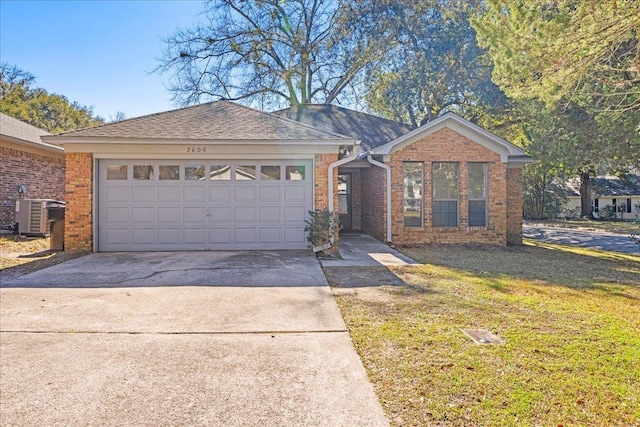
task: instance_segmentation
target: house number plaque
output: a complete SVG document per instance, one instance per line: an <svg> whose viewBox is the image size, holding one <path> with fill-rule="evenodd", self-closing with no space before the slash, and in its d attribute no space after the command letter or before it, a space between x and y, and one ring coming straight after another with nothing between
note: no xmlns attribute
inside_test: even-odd
<svg viewBox="0 0 640 427"><path fill-rule="evenodd" d="M187 153L206 153L206 147L187 147Z"/></svg>

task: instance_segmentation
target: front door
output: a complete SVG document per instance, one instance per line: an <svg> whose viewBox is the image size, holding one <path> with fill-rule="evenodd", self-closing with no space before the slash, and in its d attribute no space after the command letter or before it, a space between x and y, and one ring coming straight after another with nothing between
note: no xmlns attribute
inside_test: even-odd
<svg viewBox="0 0 640 427"><path fill-rule="evenodd" d="M351 231L353 227L352 204L352 176L350 173L338 174L338 210L340 223L342 231Z"/></svg>

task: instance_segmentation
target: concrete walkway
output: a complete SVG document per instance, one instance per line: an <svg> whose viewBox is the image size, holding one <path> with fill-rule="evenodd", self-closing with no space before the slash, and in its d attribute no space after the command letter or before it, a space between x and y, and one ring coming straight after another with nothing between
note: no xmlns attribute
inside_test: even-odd
<svg viewBox="0 0 640 427"><path fill-rule="evenodd" d="M357 234L344 234L340 236L339 254L342 259L323 259L321 262L323 267L368 267L410 265L418 265L417 262L371 236L367 234Z"/></svg>
<svg viewBox="0 0 640 427"><path fill-rule="evenodd" d="M376 426L388 424L348 334L318 261L310 251L272 251L268 252L212 252L95 254L73 260L3 284L0 288L0 397L2 404L0 426L42 425L233 426L329 425L334 426Z"/></svg>
<svg viewBox="0 0 640 427"><path fill-rule="evenodd" d="M627 235L601 232L540 226L528 225L523 225L523 236L525 237L548 242L609 251L634 254L640 254L638 246L631 241Z"/></svg>

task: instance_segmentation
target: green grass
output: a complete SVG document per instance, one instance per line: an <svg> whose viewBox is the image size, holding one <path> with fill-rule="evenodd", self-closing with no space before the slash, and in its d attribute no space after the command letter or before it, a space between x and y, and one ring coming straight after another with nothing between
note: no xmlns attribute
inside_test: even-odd
<svg viewBox="0 0 640 427"><path fill-rule="evenodd" d="M402 250L424 265L391 269L406 285L350 289L334 288L337 301L356 347L389 419L394 425L640 425L640 257L528 241L526 246L512 248L452 246L435 246ZM478 346L461 332L459 328L486 328L507 341L502 346Z"/></svg>

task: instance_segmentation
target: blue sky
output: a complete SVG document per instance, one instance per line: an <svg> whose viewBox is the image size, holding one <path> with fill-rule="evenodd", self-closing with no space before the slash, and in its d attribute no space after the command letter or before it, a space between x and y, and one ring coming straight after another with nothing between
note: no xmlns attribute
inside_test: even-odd
<svg viewBox="0 0 640 427"><path fill-rule="evenodd" d="M148 74L156 67L163 48L161 38L170 35L179 27L189 27L196 24L203 6L201 1L32 1L0 0L0 60L17 66L36 75L36 85L49 91L67 96L70 100L94 107L94 112L107 119L119 110L132 117L175 108L167 88L169 75Z"/></svg>

